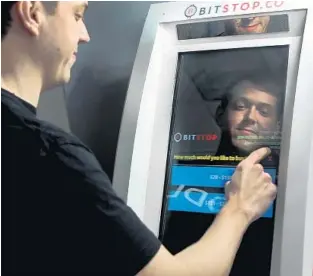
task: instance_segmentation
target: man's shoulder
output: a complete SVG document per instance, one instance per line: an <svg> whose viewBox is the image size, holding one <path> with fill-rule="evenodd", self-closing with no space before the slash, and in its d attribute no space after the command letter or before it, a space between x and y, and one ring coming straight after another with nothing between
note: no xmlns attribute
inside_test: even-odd
<svg viewBox="0 0 313 276"><path fill-rule="evenodd" d="M107 175L103 170L99 162L91 149L87 146L76 136L51 123L23 113L6 112L4 120L4 133L3 145L5 145L4 158L10 160L7 165L14 166L20 170L28 170L28 175L32 175L39 171L38 180L48 177L45 182L53 182L57 179L64 181L68 183L66 187L75 190L79 189L78 182L83 186L86 180L90 181L91 186L99 185L104 189L110 185L110 180ZM73 183L78 184L72 187Z"/></svg>
<svg viewBox="0 0 313 276"><path fill-rule="evenodd" d="M19 137L26 142L31 139L39 145L43 151L55 151L59 148L63 148L69 145L73 147L79 147L91 153L91 150L76 136L49 122L38 119L33 119L26 122L18 127L12 126L15 132L13 135Z"/></svg>
<svg viewBox="0 0 313 276"><path fill-rule="evenodd" d="M60 166L66 169L63 173L70 171L74 172L75 171L85 174L89 174L96 170L101 172L102 170L101 166L91 149L85 144L75 135L67 132L61 128L50 123L45 121L38 120L37 122L38 126L42 149L41 150L47 158L49 165L52 161L57 167Z"/></svg>
<svg viewBox="0 0 313 276"><path fill-rule="evenodd" d="M36 109L32 106L21 99L2 89L2 128L4 131L5 140L13 146L18 143L22 145L27 144L41 147L42 150L46 150L60 146L69 144L75 146L81 147L89 151L89 149L79 138L72 134L53 124L43 120L38 119L36 116Z"/></svg>
<svg viewBox="0 0 313 276"><path fill-rule="evenodd" d="M43 139L47 142L47 146L49 146L52 150L53 148L51 147L59 147L69 145L85 148L84 149L91 152L89 148L76 136L74 134L70 133L55 125L46 121L39 120L37 121L40 134Z"/></svg>

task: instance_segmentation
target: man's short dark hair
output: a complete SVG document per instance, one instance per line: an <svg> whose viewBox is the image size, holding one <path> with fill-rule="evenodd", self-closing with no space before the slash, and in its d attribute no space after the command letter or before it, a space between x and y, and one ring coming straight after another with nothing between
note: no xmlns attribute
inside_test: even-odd
<svg viewBox="0 0 313 276"><path fill-rule="evenodd" d="M12 20L11 14L11 10L14 4L18 2L16 1L1 1L1 40L3 39L8 32L9 27L10 28Z"/></svg>
<svg viewBox="0 0 313 276"><path fill-rule="evenodd" d="M11 12L13 5L17 3L19 1L1 1L1 39L2 41L7 34L12 22ZM56 1L51 1L47 2L44 2L44 6L49 14L53 14L54 13L58 2Z"/></svg>
<svg viewBox="0 0 313 276"><path fill-rule="evenodd" d="M238 85L243 84L247 85L250 87L252 87L270 94L276 98L279 104L283 101L285 86L284 82L279 75L265 73L261 71L257 71L249 74L243 75L237 79L232 82L225 90L224 94L222 98L222 104L226 107L228 102L233 97L235 92L234 90Z"/></svg>

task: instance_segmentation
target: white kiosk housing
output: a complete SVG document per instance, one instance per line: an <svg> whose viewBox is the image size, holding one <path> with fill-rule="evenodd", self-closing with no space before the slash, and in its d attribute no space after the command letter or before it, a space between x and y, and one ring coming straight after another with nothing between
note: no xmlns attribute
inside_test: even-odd
<svg viewBox="0 0 313 276"><path fill-rule="evenodd" d="M232 50L256 49L270 47L286 47L287 59L285 93L284 97L280 152L278 172L278 196L272 219L274 223L270 268L268 276L312 276L313 258L313 204L313 123L313 2L304 0L290 1L238 1L184 2L166 3L152 5L148 15L140 42L129 86L120 133L113 183L113 187L151 230L159 237L164 223L164 215L166 202L167 182L170 163L169 154L174 142L184 139L184 135L197 135L196 131L185 134L171 131L177 126L173 124L177 94L178 80L182 63L191 64L181 58L185 54L208 53ZM236 19L261 17L264 16L285 18L283 29L257 33L227 33L220 22ZM225 73L225 67L229 68L239 60L220 66ZM206 81L210 83L215 76L202 80L201 88ZM201 96L210 98L210 88ZM248 22L245 30L252 31L255 26L248 26ZM197 119L192 122L196 126ZM247 65L248 71L252 68Z"/></svg>

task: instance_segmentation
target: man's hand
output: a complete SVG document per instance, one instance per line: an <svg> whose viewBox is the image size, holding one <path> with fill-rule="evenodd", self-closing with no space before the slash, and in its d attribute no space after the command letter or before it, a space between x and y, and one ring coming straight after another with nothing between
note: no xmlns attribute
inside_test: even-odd
<svg viewBox="0 0 313 276"><path fill-rule="evenodd" d="M249 223L251 223L263 215L275 198L277 192L276 185L273 184L271 176L267 173L265 173L263 167L258 163L270 154L270 149L266 148L262 148L253 152L244 160L238 165L230 183L227 183L225 190L226 196L231 203L233 204L246 215Z"/></svg>
<svg viewBox="0 0 313 276"><path fill-rule="evenodd" d="M243 236L247 228L250 224L264 213L273 201L276 195L276 186L272 183L272 179L268 174L264 172L263 167L258 163L270 153L269 149L264 148L255 151L238 165L230 183L226 188L226 193L228 201L211 226L201 239L173 257L163 246L152 260L138 275L143 276L224 276L229 275L233 262Z"/></svg>

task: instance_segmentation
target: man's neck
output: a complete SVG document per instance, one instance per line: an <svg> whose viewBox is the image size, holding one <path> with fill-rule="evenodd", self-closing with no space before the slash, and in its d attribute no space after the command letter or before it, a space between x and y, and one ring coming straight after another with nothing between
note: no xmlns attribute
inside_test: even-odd
<svg viewBox="0 0 313 276"><path fill-rule="evenodd" d="M2 50L1 61L1 87L6 90L10 92L34 106L37 107L39 99L40 94L43 89L43 79L39 69L35 65L30 58L22 55L21 51L18 51L18 49L9 49L9 45L4 42L1 46Z"/></svg>
<svg viewBox="0 0 313 276"><path fill-rule="evenodd" d="M40 93L40 89L35 89L35 85L31 85L28 79L26 83L19 79L18 82L15 78L11 79L2 76L1 79L1 88L4 89L18 97L29 103L35 107L37 107L39 99ZM34 79L34 83L36 82Z"/></svg>

